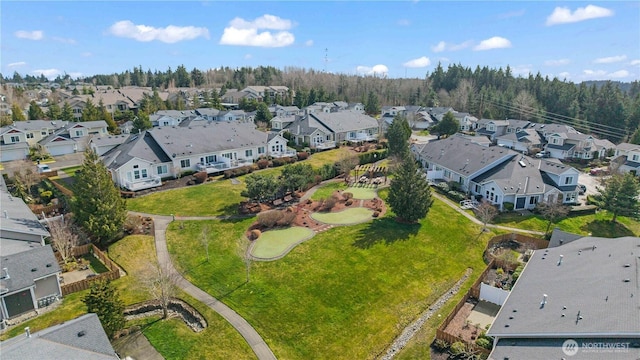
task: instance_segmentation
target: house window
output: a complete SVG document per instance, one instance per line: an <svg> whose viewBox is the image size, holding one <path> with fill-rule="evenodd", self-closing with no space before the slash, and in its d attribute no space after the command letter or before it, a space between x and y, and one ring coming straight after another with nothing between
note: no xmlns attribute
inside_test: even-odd
<svg viewBox="0 0 640 360"><path fill-rule="evenodd" d="M223 153L222 156L223 157L228 159L232 159L232 153Z"/></svg>
<svg viewBox="0 0 640 360"><path fill-rule="evenodd" d="M161 166L157 166L156 171L157 174L160 175L166 174L168 173L168 169L167 165L159 165Z"/></svg>
<svg viewBox="0 0 640 360"><path fill-rule="evenodd" d="M327 135L326 138L327 141L330 141L331 140L330 135Z"/></svg>
<svg viewBox="0 0 640 360"><path fill-rule="evenodd" d="M190 159L184 159L180 161L181 167L182 168L189 168L190 166Z"/></svg>
<svg viewBox="0 0 640 360"><path fill-rule="evenodd" d="M444 174L443 172L445 178L449 178L450 176L450 171L448 170L444 170Z"/></svg>
<svg viewBox="0 0 640 360"><path fill-rule="evenodd" d="M210 156L206 156L205 161L206 159L206 163L215 163L217 161L216 156L217 155L208 155Z"/></svg>
<svg viewBox="0 0 640 360"><path fill-rule="evenodd" d="M258 150L258 154L264 154L265 152L265 148L263 147L259 147Z"/></svg>
<svg viewBox="0 0 640 360"><path fill-rule="evenodd" d="M537 204L538 198L534 196L535 197L530 197L530 199L529 204L534 205L532 204Z"/></svg>
<svg viewBox="0 0 640 360"><path fill-rule="evenodd" d="M41 131L41 135L43 136L47 136L48 135L47 131Z"/></svg>
<svg viewBox="0 0 640 360"><path fill-rule="evenodd" d="M573 180L572 179L574 178L570 177L566 177L568 178L565 178L565 185L567 185L572 184Z"/></svg>
<svg viewBox="0 0 640 360"><path fill-rule="evenodd" d="M27 133L26 136L27 139L32 139L34 138L34 134L32 133Z"/></svg>
<svg viewBox="0 0 640 360"><path fill-rule="evenodd" d="M353 139L356 138L356 133L354 132L350 132L349 134L349 138Z"/></svg>
<svg viewBox="0 0 640 360"><path fill-rule="evenodd" d="M136 180L140 179L140 171L138 170L134 170L134 179Z"/></svg>
<svg viewBox="0 0 640 360"><path fill-rule="evenodd" d="M133 167L134 169L138 169L139 167L139 165L134 165Z"/></svg>
<svg viewBox="0 0 640 360"><path fill-rule="evenodd" d="M636 154L635 153L632 157L632 161L637 162L640 156Z"/></svg>
<svg viewBox="0 0 640 360"><path fill-rule="evenodd" d="M147 169L142 169L141 172L142 178L147 178L148 176L148 174Z"/></svg>
<svg viewBox="0 0 640 360"><path fill-rule="evenodd" d="M552 138L552 143L555 144L559 144L559 139L555 138Z"/></svg>
<svg viewBox="0 0 640 360"><path fill-rule="evenodd" d="M245 153L245 157L251 157L253 156L251 148L250 150L246 150Z"/></svg>
<svg viewBox="0 0 640 360"><path fill-rule="evenodd" d="M20 140L19 136L11 136L10 139L12 143L15 143L20 141Z"/></svg>
<svg viewBox="0 0 640 360"><path fill-rule="evenodd" d="M83 134L82 130L76 130L75 132L75 136L78 137L84 136L83 135Z"/></svg>

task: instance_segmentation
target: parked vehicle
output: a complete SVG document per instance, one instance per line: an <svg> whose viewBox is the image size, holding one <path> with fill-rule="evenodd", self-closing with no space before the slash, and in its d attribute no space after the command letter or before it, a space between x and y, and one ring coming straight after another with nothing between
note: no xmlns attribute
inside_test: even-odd
<svg viewBox="0 0 640 360"><path fill-rule="evenodd" d="M37 168L38 173L42 174L43 173L50 172L52 171L50 167L48 165L44 164L39 164L38 163Z"/></svg>
<svg viewBox="0 0 640 360"><path fill-rule="evenodd" d="M549 152L545 151L542 151L538 152L535 156L538 158L548 158L550 156Z"/></svg>
<svg viewBox="0 0 640 360"><path fill-rule="evenodd" d="M584 195L586 191L586 186L583 184L578 184L579 195Z"/></svg>

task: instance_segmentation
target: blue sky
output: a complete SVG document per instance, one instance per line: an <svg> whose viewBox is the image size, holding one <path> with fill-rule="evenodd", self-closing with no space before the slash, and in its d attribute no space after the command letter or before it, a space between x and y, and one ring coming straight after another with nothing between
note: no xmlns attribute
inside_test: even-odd
<svg viewBox="0 0 640 360"><path fill-rule="evenodd" d="M445 67L451 63L469 66L510 67L515 75L526 76L531 72L576 82L607 79L629 81L640 79L640 2L608 1L603 2L441 1L266 1L138 1L91 2L87 1L5 1L0 2L1 20L0 70L5 77L16 72L51 77L65 73L74 77L119 72L141 65L144 70L165 70L183 64L189 71L195 67L202 70L224 66L232 67L269 65L282 69L289 66L346 74L385 74L390 77L423 77L440 63Z"/></svg>

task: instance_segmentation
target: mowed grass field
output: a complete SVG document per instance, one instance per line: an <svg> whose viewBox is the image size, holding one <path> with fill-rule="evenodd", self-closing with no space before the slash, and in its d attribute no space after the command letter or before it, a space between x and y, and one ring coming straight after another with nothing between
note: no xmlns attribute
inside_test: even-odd
<svg viewBox="0 0 640 360"><path fill-rule="evenodd" d="M243 257L246 241L242 235L253 219L242 220L175 222L171 224L167 236L168 246L174 262L190 281L230 306L251 323L265 339L279 359L368 359L378 356L403 329L464 274L466 268L471 267L477 275L485 268L482 255L486 242L494 233L481 233L479 228L441 202L436 200L427 218L416 224L410 225L395 223L390 212L387 217L355 226L338 227L322 233L296 247L281 260L270 262L255 262L250 265L250 282L246 281L247 270ZM198 239L203 227L207 225L212 233L208 260Z"/></svg>

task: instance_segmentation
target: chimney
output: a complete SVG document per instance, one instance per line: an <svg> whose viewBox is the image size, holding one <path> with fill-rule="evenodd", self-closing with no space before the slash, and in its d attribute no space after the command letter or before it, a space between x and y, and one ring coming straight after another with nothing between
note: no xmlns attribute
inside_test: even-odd
<svg viewBox="0 0 640 360"><path fill-rule="evenodd" d="M31 327L26 327L24 328L26 335L26 337L29 338L31 337L30 328Z"/></svg>
<svg viewBox="0 0 640 360"><path fill-rule="evenodd" d="M559 258L558 262L558 266L562 264L563 256L564 255L560 255Z"/></svg>
<svg viewBox="0 0 640 360"><path fill-rule="evenodd" d="M544 309L544 307L547 302L547 294L543 294L543 299L540 305L541 310L543 307Z"/></svg>

